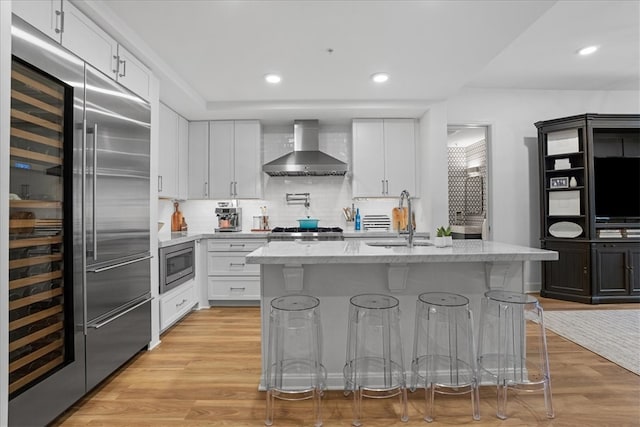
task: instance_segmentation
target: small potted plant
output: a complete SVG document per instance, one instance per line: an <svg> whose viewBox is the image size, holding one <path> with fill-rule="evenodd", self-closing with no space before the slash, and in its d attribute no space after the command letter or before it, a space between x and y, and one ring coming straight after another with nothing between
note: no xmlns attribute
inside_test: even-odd
<svg viewBox="0 0 640 427"><path fill-rule="evenodd" d="M436 233L435 246L440 247L452 246L452 233L450 225L446 228L442 226L436 229Z"/></svg>

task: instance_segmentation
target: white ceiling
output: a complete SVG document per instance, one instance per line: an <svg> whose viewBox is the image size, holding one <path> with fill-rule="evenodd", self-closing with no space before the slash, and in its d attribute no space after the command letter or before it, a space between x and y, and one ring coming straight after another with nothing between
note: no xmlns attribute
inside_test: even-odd
<svg viewBox="0 0 640 427"><path fill-rule="evenodd" d="M288 1L134 0L111 0L77 4L108 30L120 29L123 40L161 79L161 99L189 119L252 118L276 121L310 118L325 120L367 116L419 117L435 100L445 99L465 87L514 89L640 90L640 0L560 0L382 1L292 0ZM368 77L378 70L390 73L391 79L384 85L374 85ZM600 45L600 51L589 57L578 57L576 50L590 44ZM282 74L282 82L275 86L266 84L262 76L271 72Z"/></svg>

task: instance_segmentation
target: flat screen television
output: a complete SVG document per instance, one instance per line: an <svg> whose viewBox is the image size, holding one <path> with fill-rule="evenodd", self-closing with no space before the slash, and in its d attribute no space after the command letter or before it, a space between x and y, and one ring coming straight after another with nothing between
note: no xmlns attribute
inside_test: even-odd
<svg viewBox="0 0 640 427"><path fill-rule="evenodd" d="M594 178L595 188L594 192L596 221L601 222L640 222L640 157L594 157Z"/></svg>

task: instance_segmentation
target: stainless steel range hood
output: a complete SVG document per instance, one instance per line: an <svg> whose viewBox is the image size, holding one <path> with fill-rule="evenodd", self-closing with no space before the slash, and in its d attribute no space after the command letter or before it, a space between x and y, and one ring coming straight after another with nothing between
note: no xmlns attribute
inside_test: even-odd
<svg viewBox="0 0 640 427"><path fill-rule="evenodd" d="M310 175L315 176L344 175L347 171L347 164L319 150L319 144L318 131L319 127L318 120L296 120L294 123L294 151L263 165L263 171L271 176L303 176Z"/></svg>

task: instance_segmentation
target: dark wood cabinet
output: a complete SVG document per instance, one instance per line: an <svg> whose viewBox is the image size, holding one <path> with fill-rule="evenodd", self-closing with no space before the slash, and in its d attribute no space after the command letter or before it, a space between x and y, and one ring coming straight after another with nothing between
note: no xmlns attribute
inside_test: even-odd
<svg viewBox="0 0 640 427"><path fill-rule="evenodd" d="M543 262L541 296L587 303L640 302L640 166L640 115L585 114L534 123L538 130L540 175L541 247L559 252L559 261Z"/></svg>

